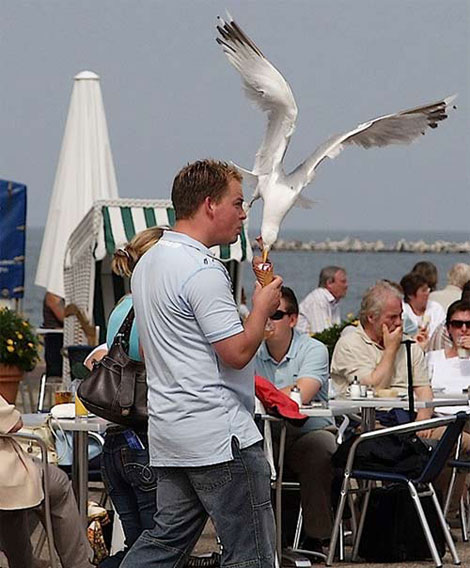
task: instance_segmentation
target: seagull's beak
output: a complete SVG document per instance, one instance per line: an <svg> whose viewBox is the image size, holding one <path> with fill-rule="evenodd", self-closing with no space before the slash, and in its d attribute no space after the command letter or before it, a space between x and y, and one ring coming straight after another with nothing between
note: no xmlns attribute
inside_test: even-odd
<svg viewBox="0 0 470 568"><path fill-rule="evenodd" d="M260 235L255 239L257 243L260 250L263 251L264 249L264 245L263 240L261 235Z"/></svg>

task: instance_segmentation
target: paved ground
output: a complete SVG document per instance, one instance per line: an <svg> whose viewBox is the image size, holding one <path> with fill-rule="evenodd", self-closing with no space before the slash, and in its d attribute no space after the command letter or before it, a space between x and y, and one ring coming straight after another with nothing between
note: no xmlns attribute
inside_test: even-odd
<svg viewBox="0 0 470 568"><path fill-rule="evenodd" d="M352 563L346 562L337 564L343 568L361 568L365 567L372 568L382 568L402 566L409 568L431 567L435 565L431 562L410 562L398 564L390 564ZM218 549L212 525L209 522L194 551L195 554L202 554L213 551ZM454 534L459 540L456 544L460 558L462 567L470 567L470 543L464 543L460 541L460 530L455 530ZM34 402L37 398L37 393L39 380L43 367L39 365L35 371L28 376L26 380L31 386ZM453 565L451 557L448 552L443 559L444 563L443 566L449 567ZM0 568L6 568L9 566L0 551ZM17 405L23 411L21 396L18 396ZM47 547L44 547L41 558L47 559ZM36 533L33 540L38 538ZM26 399L26 407L29 403ZM25 411L31 411L28 407Z"/></svg>

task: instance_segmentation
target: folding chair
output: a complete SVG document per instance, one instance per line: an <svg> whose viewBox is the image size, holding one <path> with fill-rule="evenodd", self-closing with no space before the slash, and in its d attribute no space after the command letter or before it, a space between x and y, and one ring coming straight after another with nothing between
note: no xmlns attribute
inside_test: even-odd
<svg viewBox="0 0 470 568"><path fill-rule="evenodd" d="M13 434L0 434L0 438L6 438L27 440L31 441L39 446L41 450L41 457L42 479L44 495L45 524L44 528L47 536L51 568L58 568L57 558L55 548L51 514L50 503L49 478L47 455L47 449L45 444L42 439L36 436L17 432Z"/></svg>
<svg viewBox="0 0 470 568"><path fill-rule="evenodd" d="M470 459L462 459L461 455L462 437L460 435L455 454L455 458L448 461L447 465L452 468L451 476L448 489L446 496L444 508L444 515L447 517L456 481L457 473L463 470L469 473L470 471ZM469 498L467 493L465 498L462 496L459 503L460 523L462 536L462 540L466 543L469 539L469 518L468 518L470 506L469 505Z"/></svg>
<svg viewBox="0 0 470 568"><path fill-rule="evenodd" d="M306 549L300 547L300 543L303 526L303 512L302 505L300 502L295 532L292 547L292 551L297 553L302 554L323 560L326 560L326 555L320 552ZM341 444L344 440L345 434L351 423L351 417L360 424L360 420L355 414L350 415L344 415L336 433L336 440L337 444ZM300 483L296 481L282 481L282 489L300 491ZM344 531L341 523L339 534L340 543L339 550L340 560L344 560ZM350 506L352 513L352 523L353 533L355 533L357 528L356 523L356 519L352 505L352 497L351 495Z"/></svg>
<svg viewBox="0 0 470 568"><path fill-rule="evenodd" d="M282 556L282 534L281 513L282 491L282 481L284 462L284 452L286 432L286 427L285 422L277 418L267 414L260 400L256 398L255 416L262 420L263 429L264 449L265 455L270 467L271 475L271 487L275 494L275 511L276 533L276 568L279 568ZM274 460L274 455L272 441L271 426L271 422L282 422L280 440L279 458L277 468Z"/></svg>
<svg viewBox="0 0 470 568"><path fill-rule="evenodd" d="M341 491L340 499L335 519L326 566L332 566L339 530L347 498L351 489L350 485L351 479L362 480L366 481L365 496L352 554L353 561L356 559L370 496L373 481L391 482L405 484L408 488L424 532L427 543L436 567L442 566L442 562L438 552L422 506L420 498L424 496L430 496L435 508L448 546L455 564L461 564L448 526L434 490L432 483L444 467L448 458L460 435L468 417L466 413L460 412L456 415L426 420L368 432L361 434L352 445L348 455ZM365 441L395 434L405 434L438 427L446 425L446 429L419 476L414 478L398 473L369 470L362 470L354 468L354 460L358 446Z"/></svg>

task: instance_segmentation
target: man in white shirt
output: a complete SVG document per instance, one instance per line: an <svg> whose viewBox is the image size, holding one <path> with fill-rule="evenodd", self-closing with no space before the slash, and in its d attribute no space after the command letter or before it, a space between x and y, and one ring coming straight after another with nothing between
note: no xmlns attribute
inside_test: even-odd
<svg viewBox="0 0 470 568"><path fill-rule="evenodd" d="M348 288L348 283L346 271L342 268L338 266L327 266L320 271L319 282L318 288L309 293L301 302L299 308L300 309L298 321L296 328L299 332L317 333L335 324L339 324L341 320L339 302L346 295Z"/></svg>

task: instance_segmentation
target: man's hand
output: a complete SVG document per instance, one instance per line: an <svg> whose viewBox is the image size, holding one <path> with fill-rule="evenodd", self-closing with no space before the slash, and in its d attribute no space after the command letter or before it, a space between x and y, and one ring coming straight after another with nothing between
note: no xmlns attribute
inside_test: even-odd
<svg viewBox="0 0 470 568"><path fill-rule="evenodd" d="M391 332L389 331L387 326L384 324L382 325L383 339L384 349L396 353L400 347L402 339L403 332L402 325L399 326Z"/></svg>
<svg viewBox="0 0 470 568"><path fill-rule="evenodd" d="M428 439L432 438L432 434L433 430L431 429L425 429L427 430L423 430L416 432L417 436L421 438Z"/></svg>
<svg viewBox="0 0 470 568"><path fill-rule="evenodd" d="M470 351L470 335L464 335L466 336L461 336L458 343L459 347L461 347L465 349L469 349Z"/></svg>
<svg viewBox="0 0 470 568"><path fill-rule="evenodd" d="M414 339L424 351L426 347L429 340L429 336L427 328L425 329L420 329L416 335L415 334Z"/></svg>
<svg viewBox="0 0 470 568"><path fill-rule="evenodd" d="M244 324L244 331L238 334L212 344L218 356L226 365L235 369L241 369L252 359L262 341L267 318L276 311L280 303L281 294L282 278L276 275L272 282L263 288L257 282L252 299L253 307L249 315Z"/></svg>
<svg viewBox="0 0 470 568"><path fill-rule="evenodd" d="M14 433L19 431L23 426L23 422L21 417L20 417L14 426L10 429L8 433Z"/></svg>
<svg viewBox="0 0 470 568"><path fill-rule="evenodd" d="M276 275L271 283L264 287L262 287L257 281L256 283L252 299L253 311L258 310L265 315L266 319L278 309L281 298L281 289L283 282L282 278Z"/></svg>

